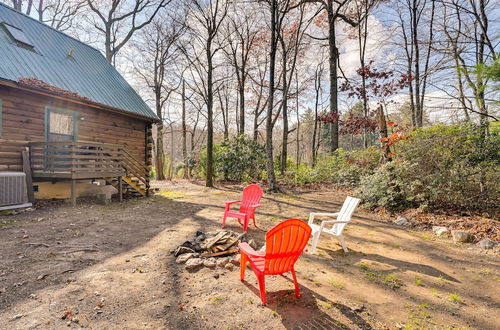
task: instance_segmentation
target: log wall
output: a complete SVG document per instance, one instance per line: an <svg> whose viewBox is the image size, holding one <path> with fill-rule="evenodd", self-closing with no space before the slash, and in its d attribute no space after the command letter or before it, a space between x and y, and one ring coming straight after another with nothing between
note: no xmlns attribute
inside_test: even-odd
<svg viewBox="0 0 500 330"><path fill-rule="evenodd" d="M130 152L140 161L146 164L147 160L147 128L148 122L110 111L102 110L29 92L18 90L10 87L0 86L1 125L0 132L0 171L22 171L22 164L21 153L30 141L45 141L45 112L47 106L69 110L77 113L78 123L78 130L77 141L88 142L98 142L125 145Z"/></svg>

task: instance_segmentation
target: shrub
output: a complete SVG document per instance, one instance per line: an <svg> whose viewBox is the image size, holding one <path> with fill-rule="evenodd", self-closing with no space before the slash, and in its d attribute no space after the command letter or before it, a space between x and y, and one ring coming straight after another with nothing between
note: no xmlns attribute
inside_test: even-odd
<svg viewBox="0 0 500 330"><path fill-rule="evenodd" d="M470 125L437 125L432 127L416 129L406 140L399 141L393 149L394 161L378 168L372 176L364 178L358 192L368 207L372 208L382 206L392 210L396 210L409 207L416 207L423 209L491 210L498 208L497 203L500 196L500 175L498 170L500 163L500 139L498 135L493 135L487 138L482 137L478 130Z"/></svg>
<svg viewBox="0 0 500 330"><path fill-rule="evenodd" d="M233 181L246 181L252 179L258 179L265 168L265 150L264 146L251 140L246 140L244 136L239 136L215 145L214 146L214 174L216 179L221 179ZM201 175L205 176L206 170L206 165L207 153L205 148L200 155L200 163L202 171Z"/></svg>
<svg viewBox="0 0 500 330"><path fill-rule="evenodd" d="M345 152L343 149L339 149L332 155L328 155L319 160L312 174L315 178L315 182L322 182L333 183L340 187L354 187L358 186L362 177L368 175L372 174L379 161L380 156L380 152L373 147L371 148L349 152Z"/></svg>

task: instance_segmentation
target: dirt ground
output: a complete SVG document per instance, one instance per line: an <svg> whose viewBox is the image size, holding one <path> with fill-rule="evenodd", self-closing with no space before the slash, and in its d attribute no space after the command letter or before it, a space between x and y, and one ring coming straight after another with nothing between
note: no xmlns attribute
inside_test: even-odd
<svg viewBox="0 0 500 330"><path fill-rule="evenodd" d="M344 253L338 243L325 236L321 238L317 255L306 253L298 260L296 267L302 298L295 298L291 276L270 276L266 278L268 306L260 305L256 277L248 268L245 283L240 282L238 268L232 271L222 269L210 270L206 268L190 273L177 263L169 250L193 236L197 230L208 231L219 228L225 201L239 199L241 188L227 186L212 190L196 184L182 182L162 184L160 193L153 197L103 205L82 202L75 208L65 205L45 207L21 214L0 216L0 329L57 329L66 328L119 329L383 329L391 328L424 329L458 328L485 329L500 329L500 265L497 251L484 252L472 245L456 245L448 238L436 238L432 233L398 227L390 223L391 218L358 210L345 233L350 252ZM339 208L345 196L342 192L326 191L266 195L257 214L258 229L250 225L249 235L263 245L266 231L282 220L289 218L307 219L310 211L333 211ZM238 223L230 218L227 228L240 231Z"/></svg>

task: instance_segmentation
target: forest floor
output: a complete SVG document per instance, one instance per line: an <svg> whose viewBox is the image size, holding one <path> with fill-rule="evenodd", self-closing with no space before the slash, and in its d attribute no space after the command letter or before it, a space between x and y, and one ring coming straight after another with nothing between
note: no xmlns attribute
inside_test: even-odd
<svg viewBox="0 0 500 330"><path fill-rule="evenodd" d="M210 231L219 228L225 201L239 199L241 187L225 185L211 190L195 183L180 182L159 184L160 191L156 196L105 205L96 205L82 200L76 208L65 205L42 206L31 212L0 216L0 329L59 329L64 328L119 329L374 329L402 328L415 329L467 328L476 329L500 329L500 266L498 250L483 251L472 244L455 244L448 238L437 238L429 231L399 227L393 224L391 217L358 210L345 233L350 252L344 253L339 245L328 237L321 237L317 255L306 253L299 258L296 267L302 298L295 299L291 275L266 277L268 306L261 306L255 274L247 269L246 282L240 282L238 267L233 270L203 268L195 272L187 272L182 265L176 264L171 250L186 240L191 239L197 230ZM251 225L248 234L261 246L264 242L265 232L284 219L295 218L307 219L310 211L330 212L339 208L345 197L346 193L325 190L290 194L266 194L257 215L258 229ZM229 219L226 228L238 231L242 229L235 220Z"/></svg>

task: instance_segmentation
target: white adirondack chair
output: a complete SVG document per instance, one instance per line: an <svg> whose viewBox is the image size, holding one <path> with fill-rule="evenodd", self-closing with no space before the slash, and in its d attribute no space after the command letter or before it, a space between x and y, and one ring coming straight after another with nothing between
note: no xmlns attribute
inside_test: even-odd
<svg viewBox="0 0 500 330"><path fill-rule="evenodd" d="M310 213L308 224L312 229L311 237L312 239L312 246L311 253L315 254L320 235L323 232L336 237L342 246L344 251L348 253L348 250L342 233L345 227L350 221L353 213L360 201L360 199L348 196L344 202L340 211L336 213ZM336 220L327 220L321 221L321 225L314 224L315 217L324 217L336 217ZM331 224L334 225L330 228L326 227Z"/></svg>

